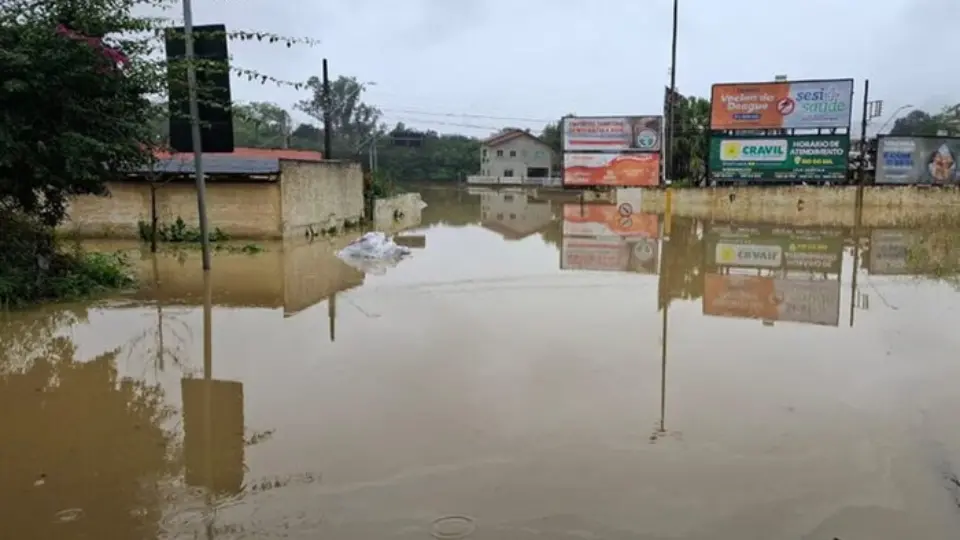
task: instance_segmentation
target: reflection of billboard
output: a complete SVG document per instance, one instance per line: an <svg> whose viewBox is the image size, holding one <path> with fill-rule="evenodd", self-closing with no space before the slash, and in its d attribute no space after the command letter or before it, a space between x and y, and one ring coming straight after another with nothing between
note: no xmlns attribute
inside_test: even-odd
<svg viewBox="0 0 960 540"><path fill-rule="evenodd" d="M869 253L866 264L871 274L880 275L920 275L940 272L958 269L957 254L954 247L960 237L960 231L947 229L931 231L915 230L876 229L871 232Z"/></svg>
<svg viewBox="0 0 960 540"><path fill-rule="evenodd" d="M577 187L606 186L638 187L655 186L659 184L660 155L656 153L603 154L599 153L566 153L563 158L563 182L565 186Z"/></svg>
<svg viewBox="0 0 960 540"><path fill-rule="evenodd" d="M758 138L716 136L711 139L710 158L710 175L716 179L753 180L824 180L840 181L846 178L848 166L849 136L824 135L794 136Z"/></svg>
<svg viewBox="0 0 960 540"><path fill-rule="evenodd" d="M625 203L620 205L600 204L581 204L572 203L563 205L563 236L601 237L610 236L623 236L628 237L639 236L653 238L657 238L659 234L659 215L636 212L636 207L630 203Z"/></svg>
<svg viewBox="0 0 960 540"><path fill-rule="evenodd" d="M561 262L560 266L562 270L576 270L633 272L649 274L656 274L659 248L658 240L654 238L635 237L630 239L617 236L609 237L584 237L564 236L561 248Z"/></svg>
<svg viewBox="0 0 960 540"><path fill-rule="evenodd" d="M831 274L839 273L842 267L843 241L839 231L812 230L774 227L752 227L716 226L708 229L705 235L708 266L721 267L762 268L807 271Z"/></svg>
<svg viewBox="0 0 960 540"><path fill-rule="evenodd" d="M754 83L715 84L712 88L711 105L711 130L719 130L813 128L849 128L852 110L853 79Z"/></svg>
<svg viewBox="0 0 960 540"><path fill-rule="evenodd" d="M570 151L645 152L659 152L661 145L661 132L662 118L658 116L631 116L627 117L564 117L562 124L563 149L566 153Z"/></svg>
<svg viewBox="0 0 960 540"><path fill-rule="evenodd" d="M184 455L186 468L185 479L187 485L204 487L218 494L235 494L241 490L244 473L244 443L243 389L241 383L230 381L195 379L181 379L183 405Z"/></svg>
<svg viewBox="0 0 960 540"><path fill-rule="evenodd" d="M706 274L702 304L703 314L712 316L746 318L774 321L783 321L835 326L839 325L840 295L840 280L793 280L755 276Z"/></svg>
<svg viewBox="0 0 960 540"><path fill-rule="evenodd" d="M960 170L957 165L960 158L960 138L936 137L881 137L878 144L876 175L876 184L960 184Z"/></svg>

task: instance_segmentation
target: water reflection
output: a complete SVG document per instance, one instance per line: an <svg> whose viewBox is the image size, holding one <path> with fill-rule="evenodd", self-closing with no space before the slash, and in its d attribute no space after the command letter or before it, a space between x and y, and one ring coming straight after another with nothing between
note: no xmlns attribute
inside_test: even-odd
<svg viewBox="0 0 960 540"><path fill-rule="evenodd" d="M360 276L335 264L334 245L305 244L254 255L219 253L206 283L193 253L144 258L138 262L146 286L132 301L6 314L0 322L0 404L19 413L6 416L0 466L0 503L13 538L261 538L273 536L343 538L430 538L435 521L454 515L470 516L476 540L548 538L947 538L960 521L949 485L960 468L960 436L953 430L960 337L954 330L960 299L950 281L957 273L958 233L933 226L927 229L860 229L714 221L643 214L623 201L584 204L556 191L462 192L425 192L424 226L404 233L412 244L429 246L383 276ZM853 328L837 323L848 307L859 314ZM651 246L638 255L622 246L641 242Z"/></svg>

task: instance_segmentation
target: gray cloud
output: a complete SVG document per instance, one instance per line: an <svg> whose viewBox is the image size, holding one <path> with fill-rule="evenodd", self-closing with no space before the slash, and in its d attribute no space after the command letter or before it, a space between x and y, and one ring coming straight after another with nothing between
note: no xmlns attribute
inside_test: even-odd
<svg viewBox="0 0 960 540"><path fill-rule="evenodd" d="M320 46L289 49L262 44L232 43L235 63L288 80L303 80L320 72L320 59L329 57L332 75L346 74L377 83L366 98L384 109L387 122L403 121L414 126L481 135L506 123L539 129L540 123L456 116L461 114L550 120L563 114L658 113L670 62L671 0L408 0L401 2L390 0L194 0L197 23L223 22L233 29L259 29L292 36L306 36L321 40ZM960 18L960 2L953 0L805 0L801 7L758 0L681 0L677 79L681 92L707 96L714 82L767 80L780 73L794 79L844 77L857 78L859 94L863 78L871 78L872 95L886 101L889 112L906 103L933 109L960 100L960 75L952 67L956 53L952 28ZM270 100L289 107L303 96L294 90L235 81L234 96L242 100ZM437 115L403 112L411 110L433 112Z"/></svg>

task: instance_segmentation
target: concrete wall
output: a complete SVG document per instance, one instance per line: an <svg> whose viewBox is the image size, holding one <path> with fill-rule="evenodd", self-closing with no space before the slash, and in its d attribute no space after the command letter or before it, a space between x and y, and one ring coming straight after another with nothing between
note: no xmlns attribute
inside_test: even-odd
<svg viewBox="0 0 960 540"><path fill-rule="evenodd" d="M282 160L281 165L282 231L283 237L315 235L332 228L341 229L345 223L358 223L363 217L363 178L360 164L343 161L304 162Z"/></svg>
<svg viewBox="0 0 960 540"><path fill-rule="evenodd" d="M76 197L68 208L68 219L61 227L65 234L89 238L125 238L134 239L138 237L138 222L151 222L151 188L147 182L126 181L108 183L109 197L99 197L87 195ZM274 238L280 236L280 190L276 182L232 182L210 181L207 185L207 208L211 227L218 227L233 237L256 239ZM198 227L198 211L195 185L188 183L172 182L159 186L156 191L158 217L161 225L173 223L179 216L192 227Z"/></svg>
<svg viewBox="0 0 960 540"><path fill-rule="evenodd" d="M333 240L270 242L266 243L264 253L248 254L224 251L215 252L211 271L213 302L218 305L282 309L284 316L289 316L325 300L334 294L363 284L364 274L340 261L335 254L353 238L340 237ZM163 249L155 255L145 250L131 260L141 288L134 292L134 298L166 305L201 305L203 301L203 278L200 249ZM142 246L138 243L123 243L115 241L90 241L82 243L85 250L111 252L119 250L132 250L135 254Z"/></svg>
<svg viewBox="0 0 960 540"><path fill-rule="evenodd" d="M207 207L210 225L221 229L234 239L272 239L320 232L332 228L342 228L345 223L359 222L363 214L363 181L359 164L339 161L311 162L281 160L281 181L250 181L228 182L210 179L207 184ZM68 210L69 220L61 226L65 234L89 238L138 238L138 222L149 223L151 218L151 189L148 182L131 181L109 183L110 197L79 196L72 201ZM160 185L156 190L158 217L161 225L170 224L180 217L192 227L198 226L196 192L193 183L179 181Z"/></svg>
<svg viewBox="0 0 960 540"><path fill-rule="evenodd" d="M757 222L854 226L856 214L856 187L761 187L728 187L673 189L672 211L674 215L729 221L753 221ZM882 187L865 187L860 226L877 226L926 221L940 217L946 218L960 214L960 190L948 188ZM662 213L665 208L665 189L647 189L643 194L642 210L646 212Z"/></svg>
<svg viewBox="0 0 960 540"><path fill-rule="evenodd" d="M424 205L421 195L417 193L405 193L393 197L376 199L373 206L373 217L372 224L374 229L389 234L417 226L421 223L422 209ZM396 217L398 212L403 215Z"/></svg>

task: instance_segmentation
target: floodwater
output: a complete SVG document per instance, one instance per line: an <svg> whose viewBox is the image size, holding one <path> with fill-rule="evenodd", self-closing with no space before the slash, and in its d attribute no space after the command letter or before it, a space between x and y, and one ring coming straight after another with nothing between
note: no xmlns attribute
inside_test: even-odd
<svg viewBox="0 0 960 540"><path fill-rule="evenodd" d="M13 539L282 538L371 539L697 539L936 540L960 537L960 390L960 231L934 224L921 228L852 229L733 223L633 214L628 207L588 205L551 193L427 191L421 224L402 232L415 254L379 275L364 274L336 260L337 243L267 245L264 254L219 251L205 283L197 251L133 254L143 288L96 304L50 306L0 316L0 537ZM91 249L136 248L119 244L90 244Z"/></svg>

